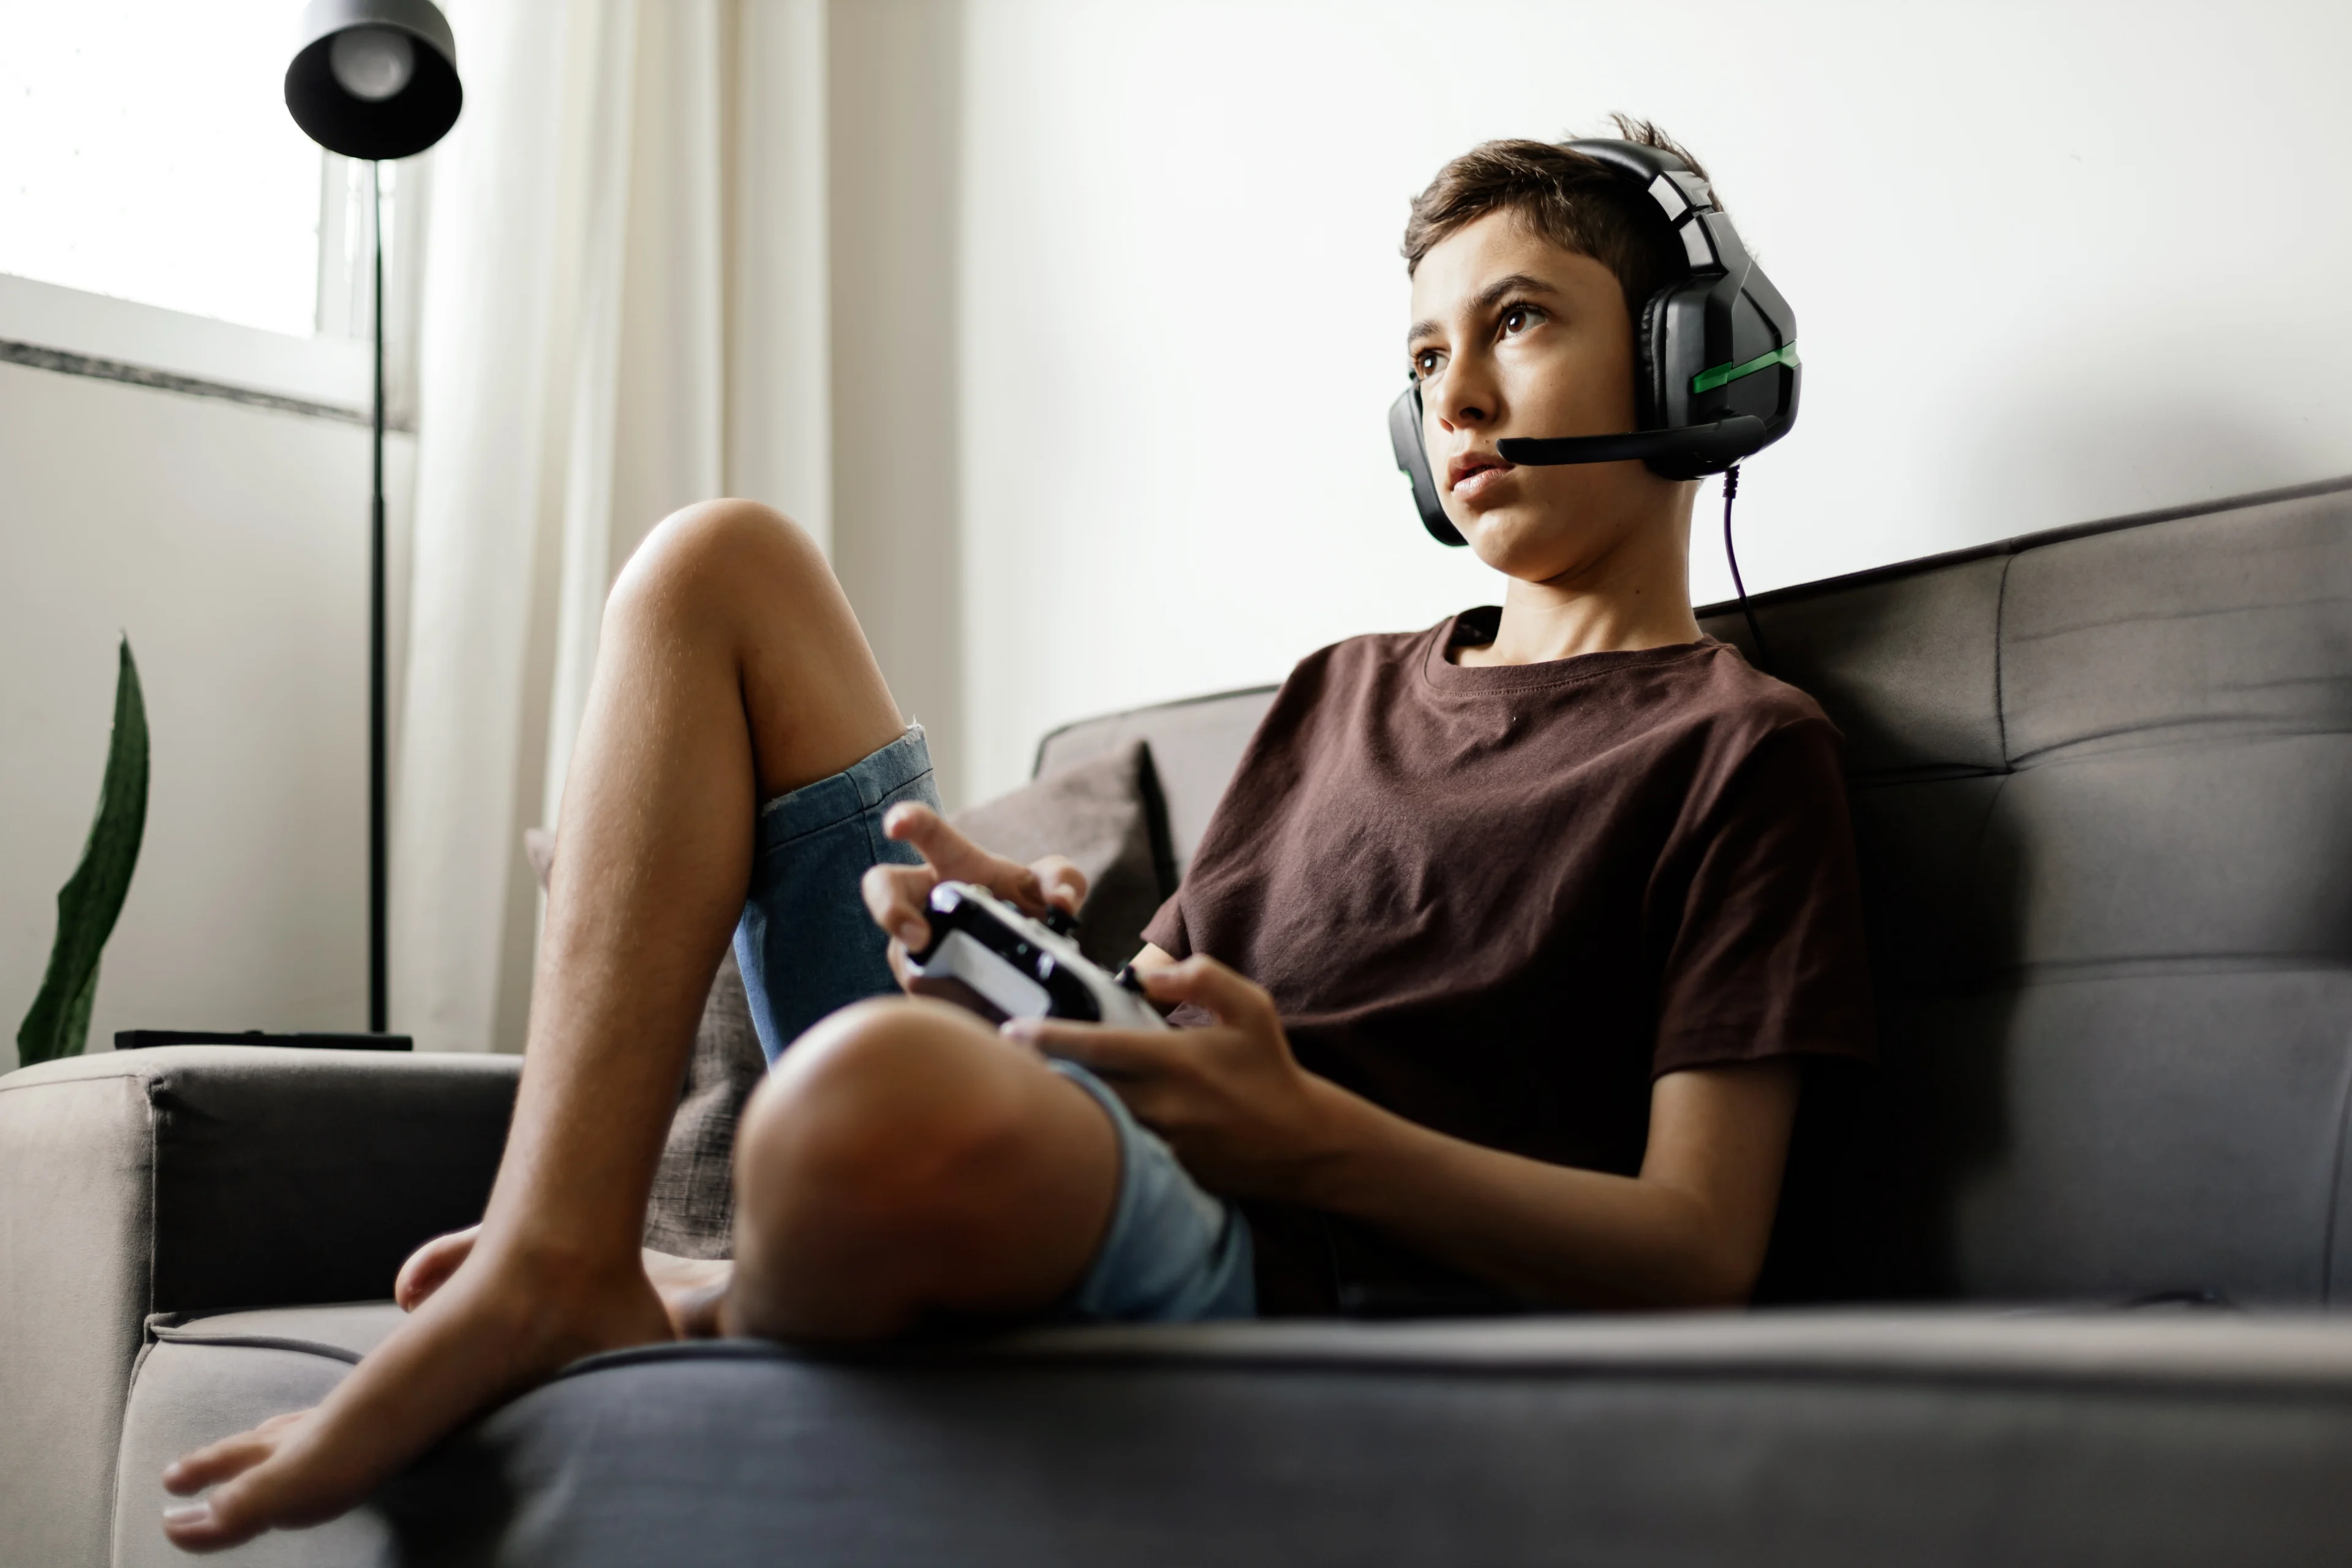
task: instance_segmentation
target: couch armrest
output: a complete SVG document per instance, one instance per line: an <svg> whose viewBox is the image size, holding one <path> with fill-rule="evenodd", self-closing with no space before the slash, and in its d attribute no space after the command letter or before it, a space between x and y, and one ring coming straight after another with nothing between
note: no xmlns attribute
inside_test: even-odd
<svg viewBox="0 0 2352 1568"><path fill-rule="evenodd" d="M10 1521L0 1563L105 1563L114 1459L128 1384L150 1314L386 1298L404 1256L425 1238L479 1218L504 1142L520 1058L231 1047L169 1047L50 1062L0 1078L0 1517Z"/></svg>

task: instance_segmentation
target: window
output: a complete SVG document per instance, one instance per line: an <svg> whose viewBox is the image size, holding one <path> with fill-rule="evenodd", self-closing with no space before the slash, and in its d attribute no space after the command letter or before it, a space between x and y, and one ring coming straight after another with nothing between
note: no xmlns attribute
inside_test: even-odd
<svg viewBox="0 0 2352 1568"><path fill-rule="evenodd" d="M321 276L350 269L343 255L321 256L321 210L348 208L344 162L323 157L288 116L281 85L300 5L290 0L0 0L0 272L289 334L365 330L365 320L335 297L321 320ZM343 239L339 209L331 239Z"/></svg>

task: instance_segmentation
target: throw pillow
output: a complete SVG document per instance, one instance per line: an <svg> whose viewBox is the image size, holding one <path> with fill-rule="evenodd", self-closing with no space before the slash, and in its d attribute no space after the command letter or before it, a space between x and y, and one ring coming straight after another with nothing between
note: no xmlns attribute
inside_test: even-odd
<svg viewBox="0 0 2352 1568"><path fill-rule="evenodd" d="M954 825L985 848L1025 863L1056 853L1071 859L1088 879L1088 893L1079 911L1079 946L1092 961L1114 971L1140 951L1142 930L1171 890L1174 879L1164 809L1148 742L1139 741L1034 781L1024 788L954 816Z"/></svg>
<svg viewBox="0 0 2352 1568"><path fill-rule="evenodd" d="M731 1257L732 1190L731 1160L736 1127L743 1106L767 1071L767 1063L749 1015L747 996L732 950L723 958L706 1003L677 1106L655 1177L642 1245L677 1256L698 1258Z"/></svg>

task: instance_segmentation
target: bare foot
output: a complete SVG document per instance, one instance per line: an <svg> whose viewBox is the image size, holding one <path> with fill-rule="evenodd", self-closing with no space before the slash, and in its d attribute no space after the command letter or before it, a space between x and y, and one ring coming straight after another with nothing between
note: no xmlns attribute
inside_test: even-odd
<svg viewBox="0 0 2352 1568"><path fill-rule="evenodd" d="M413 1313L450 1278L471 1254L481 1227L478 1225L433 1238L418 1247L404 1262L395 1280L394 1301L403 1310Z"/></svg>
<svg viewBox="0 0 2352 1568"><path fill-rule="evenodd" d="M185 1456L165 1469L164 1485L176 1496L214 1489L195 1505L165 1510L163 1531L178 1547L197 1552L233 1547L269 1529L316 1524L349 1510L456 1426L587 1354L670 1339L677 1331L637 1258L596 1269L576 1260L483 1256L469 1268L418 1268L420 1286L434 1275L413 1315L315 1409L275 1417L256 1428ZM471 1250L459 1233L427 1247Z"/></svg>
<svg viewBox="0 0 2352 1568"><path fill-rule="evenodd" d="M718 1311L734 1271L730 1260L689 1259L645 1247L641 1255L647 1278L662 1302L677 1339L716 1337L720 1332ZM472 1252L479 1229L478 1226L436 1237L420 1247L405 1262L395 1282L394 1300L403 1310L413 1313L454 1274Z"/></svg>
<svg viewBox="0 0 2352 1568"><path fill-rule="evenodd" d="M721 1335L720 1307L733 1279L733 1262L724 1259L688 1259L646 1248L643 1255L647 1276L662 1300L678 1339L711 1338Z"/></svg>

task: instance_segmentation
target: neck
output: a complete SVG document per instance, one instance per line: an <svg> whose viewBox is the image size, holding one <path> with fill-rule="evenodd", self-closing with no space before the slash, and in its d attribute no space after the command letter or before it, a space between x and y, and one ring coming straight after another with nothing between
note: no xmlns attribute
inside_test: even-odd
<svg viewBox="0 0 2352 1568"><path fill-rule="evenodd" d="M1510 580L1496 637L1490 646L1460 650L1460 662L1474 665L1532 664L1598 652L1634 650L1695 642L1702 636L1691 608L1688 585L1689 504L1685 495L1678 514L1631 531L1603 555L1542 581Z"/></svg>

